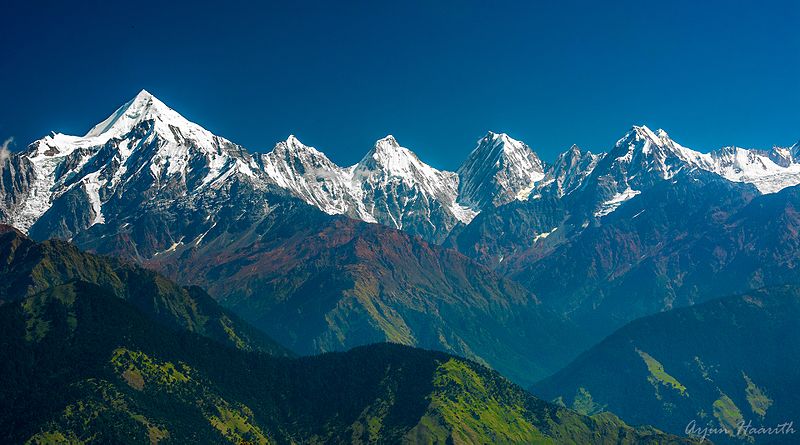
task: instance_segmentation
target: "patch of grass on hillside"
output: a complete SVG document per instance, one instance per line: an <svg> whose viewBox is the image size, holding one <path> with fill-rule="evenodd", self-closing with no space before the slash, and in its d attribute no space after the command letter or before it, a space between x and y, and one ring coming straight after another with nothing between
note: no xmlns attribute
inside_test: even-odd
<svg viewBox="0 0 800 445"><path fill-rule="evenodd" d="M592 396L588 390L580 386L576 392L575 398L573 400L572 409L581 414L588 415L596 414L604 411L606 405L601 405L595 402Z"/></svg>
<svg viewBox="0 0 800 445"><path fill-rule="evenodd" d="M233 324L229 317L225 316L222 316L219 321L224 331L228 337L238 350L239 349L243 350L247 349L247 345L245 341L238 335L234 329Z"/></svg>
<svg viewBox="0 0 800 445"><path fill-rule="evenodd" d="M189 370L184 364L181 371L172 362L159 362L153 359L143 352L137 351L133 351L123 348L116 348L112 354L111 363L123 378L134 388L139 389L148 383L166 387L172 386L175 384L188 382L191 378L187 375Z"/></svg>
<svg viewBox="0 0 800 445"><path fill-rule="evenodd" d="M720 425L726 428L730 431L736 431L738 425L743 419L741 412L732 400L725 394L721 392L721 397L713 403L713 413L720 423Z"/></svg>
<svg viewBox="0 0 800 445"><path fill-rule="evenodd" d="M235 443L251 443L261 445L266 445L270 443L263 431L251 422L253 415L252 411L244 405L238 408L225 404L216 405L217 414L209 417L210 423L225 437Z"/></svg>
<svg viewBox="0 0 800 445"><path fill-rule="evenodd" d="M59 431L47 431L38 433L25 442L25 445L81 445L86 443L78 439L73 432L67 436L63 433Z"/></svg>
<svg viewBox="0 0 800 445"><path fill-rule="evenodd" d="M773 404L773 400L771 399L765 394L763 389L756 386L750 378L743 372L742 374L747 386L745 390L747 399L753 412L757 415L763 418L769 408Z"/></svg>
<svg viewBox="0 0 800 445"><path fill-rule="evenodd" d="M445 443L439 441L445 436L447 443L524 443L529 444L552 443L552 439L545 436L524 417L524 407L520 405L504 403L499 400L488 390L482 377L465 362L455 359L451 359L440 365L434 378L434 389L429 410L415 429L425 429L435 441L430 443Z"/></svg>
<svg viewBox="0 0 800 445"><path fill-rule="evenodd" d="M679 391L681 396L687 396L686 387L675 378L666 372L662 364L647 353L637 348L636 351L644 361L650 374L648 378L656 387L659 383Z"/></svg>
<svg viewBox="0 0 800 445"><path fill-rule="evenodd" d="M364 283L358 282L353 291L353 295L369 315L372 320L384 334L388 342L398 343L408 345L416 345L417 341L412 332L401 315L392 308L381 301L379 297L380 292L377 283L371 282Z"/></svg>

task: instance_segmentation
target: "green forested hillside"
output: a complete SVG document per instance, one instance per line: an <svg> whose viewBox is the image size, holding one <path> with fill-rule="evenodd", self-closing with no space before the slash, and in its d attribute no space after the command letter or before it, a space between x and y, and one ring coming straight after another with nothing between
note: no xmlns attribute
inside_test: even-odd
<svg viewBox="0 0 800 445"><path fill-rule="evenodd" d="M800 417L800 329L796 326L800 315L800 287L781 286L753 291L647 317L631 322L582 355L563 370L534 386L533 392L547 399L556 399L589 414L608 409L629 422L653 424L668 431L682 434L693 419L696 425L727 429L732 435L718 434L710 438L716 442L732 441L741 422L751 422L753 426L776 426ZM734 439L759 443L795 443L797 435L753 435Z"/></svg>
<svg viewBox="0 0 800 445"><path fill-rule="evenodd" d="M294 359L234 349L207 338L158 324L131 304L96 284L73 280L0 307L0 441L7 443L500 443L657 443L680 442L651 429L632 429L608 414L590 418L542 401L480 365L442 353L389 344L360 347L349 352Z"/></svg>
<svg viewBox="0 0 800 445"><path fill-rule="evenodd" d="M289 351L278 344L266 335L242 321L234 314L224 309L204 291L197 287L182 287L154 272L135 265L111 258L84 253L72 245L63 241L53 240L36 243L11 227L0 225L0 303L17 301L41 291L77 280L95 284L111 294L126 301L153 319L169 327L199 334L240 349L259 350L278 355L292 355Z"/></svg>

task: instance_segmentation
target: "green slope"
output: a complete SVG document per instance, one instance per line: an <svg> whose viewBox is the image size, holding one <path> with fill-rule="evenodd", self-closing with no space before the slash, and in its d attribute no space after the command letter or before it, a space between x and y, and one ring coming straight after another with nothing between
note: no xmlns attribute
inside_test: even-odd
<svg viewBox="0 0 800 445"><path fill-rule="evenodd" d="M2 443L321 443L680 443L677 439L648 428L632 429L609 414L591 418L537 399L481 365L441 353L388 344L361 347L348 352L293 359L234 349L186 331L175 331L153 321L127 301L94 284L78 281L59 285L0 307L0 438Z"/></svg>
<svg viewBox="0 0 800 445"><path fill-rule="evenodd" d="M292 354L264 334L240 320L237 316L224 309L201 289L197 287L182 288L155 272L110 258L84 253L68 243L56 240L39 243L33 241L11 227L0 225L0 303L14 301L61 284L79 280L95 284L119 298L123 299L166 326L199 334L241 349L256 349L279 355Z"/></svg>
<svg viewBox="0 0 800 445"><path fill-rule="evenodd" d="M667 431L683 433L691 420L701 427L725 428L735 436L740 421L751 422L753 426L775 426L800 418L800 330L796 327L800 314L800 287L784 286L758 290L640 319L628 324L589 350L564 369L534 386L533 392L549 399L558 399L568 405L591 413L607 408L628 422L654 425ZM797 435L760 436L732 438L723 433L712 436L715 443L738 440L760 443L795 443Z"/></svg>

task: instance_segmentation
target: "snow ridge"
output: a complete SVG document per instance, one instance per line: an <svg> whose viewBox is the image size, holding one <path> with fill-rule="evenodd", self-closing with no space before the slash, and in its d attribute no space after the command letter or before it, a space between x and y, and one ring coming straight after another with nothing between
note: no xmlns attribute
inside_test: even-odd
<svg viewBox="0 0 800 445"><path fill-rule="evenodd" d="M293 134L276 145L270 152L256 155L184 118L144 89L81 137L53 133L31 144L26 151L13 155L14 174L24 186L2 191L5 201L0 208L0 217L26 232L63 196L76 193L85 208L76 209L81 215L72 232L114 220L121 209L150 204L153 200L195 201L198 195L214 189L223 195L238 182L262 191L276 186L329 214L342 215L410 231L438 243L458 224L469 224L478 213L509 203L551 196L561 198L587 192L596 217L604 217L658 181L670 180L683 171L698 169L717 174L731 181L751 183L763 193L772 193L800 183L800 144L763 150L726 147L705 154L677 144L664 130L651 131L647 126L633 126L608 153L594 154L573 146L546 166L529 146L503 133L487 132L456 172L434 169L390 135L378 140L359 162L349 167L339 166L320 151L299 141Z"/></svg>

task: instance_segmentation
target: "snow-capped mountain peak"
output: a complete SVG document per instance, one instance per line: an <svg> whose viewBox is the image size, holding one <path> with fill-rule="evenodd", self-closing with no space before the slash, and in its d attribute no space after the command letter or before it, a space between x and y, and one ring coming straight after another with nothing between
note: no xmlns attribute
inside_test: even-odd
<svg viewBox="0 0 800 445"><path fill-rule="evenodd" d="M107 137L118 137L128 132L134 127L144 121L151 119L157 120L170 119L175 121L184 120L180 115L172 110L151 94L145 90L141 90L134 98L121 106L107 118L93 127L84 137L91 138L107 135Z"/></svg>
<svg viewBox="0 0 800 445"><path fill-rule="evenodd" d="M376 222L363 206L358 188L353 184L351 171L335 164L324 153L299 141L294 135L290 135L285 141L281 141L268 153L261 155L259 160L261 169L279 186L286 189L299 198L329 214L344 214L370 222Z"/></svg>
<svg viewBox="0 0 800 445"><path fill-rule="evenodd" d="M601 217L612 212L624 202L636 196L642 191L661 181L669 180L682 171L698 168L710 170L713 164L710 155L700 153L682 146L671 139L667 132L661 128L654 132L644 125L634 125L623 137L619 139L608 154L598 161L587 184L592 191L591 195L597 210L594 216Z"/></svg>
<svg viewBox="0 0 800 445"><path fill-rule="evenodd" d="M577 190L583 185L585 180L592 172L603 155L598 155L594 154L589 151L582 151L578 146L573 144L569 149L559 155L553 164L548 166L545 173L545 177L536 185L536 193L535 197L540 197L547 193L551 193L557 197L561 197L569 194Z"/></svg>
<svg viewBox="0 0 800 445"><path fill-rule="evenodd" d="M428 239L442 239L457 222L467 223L477 214L456 203L458 188L458 177L456 173L438 170L421 161L414 152L400 145L393 136L389 135L377 141L374 146L359 163L349 169L352 174L352 181L362 195L364 205L377 221L398 228L413 226Z"/></svg>
<svg viewBox="0 0 800 445"><path fill-rule="evenodd" d="M304 145L292 136L260 158L262 169L278 185L289 190L296 196L330 214L343 214L369 222L377 222L398 228L408 228L430 239L442 239L457 222L469 222L475 213L455 204L458 180L455 173L438 170L422 162L414 152L400 145L393 136L389 135L378 140L358 163L348 168L343 168L330 161L322 152Z"/></svg>
<svg viewBox="0 0 800 445"><path fill-rule="evenodd" d="M517 199L526 200L536 183L544 177L543 164L537 155L526 144L510 137L506 134L489 131L478 143L458 171L460 180L459 191L459 200L464 205L478 211L490 206L499 206Z"/></svg>
<svg viewBox="0 0 800 445"><path fill-rule="evenodd" d="M83 136L73 136L55 133L32 143L25 152L18 154L30 163L32 181L22 205L14 210L12 224L26 231L63 196L72 196L65 201L75 206L83 200L87 203L74 211L82 215L63 231L65 236L107 220L104 210L109 200L124 200L128 206L131 200L152 199L163 194L183 196L207 187L220 188L232 177L247 177L251 182L261 184L262 180L254 177L257 166L252 157L240 147L187 120L146 91L142 91ZM132 194L125 194L126 189L137 190Z"/></svg>
<svg viewBox="0 0 800 445"><path fill-rule="evenodd" d="M383 182L399 180L410 186L418 186L433 195L438 195L443 192L447 195L454 195L458 180L454 173L438 170L421 161L417 155L409 149L401 146L393 136L389 135L375 142L374 146L354 168L354 175L362 180L370 182L379 181Z"/></svg>
<svg viewBox="0 0 800 445"><path fill-rule="evenodd" d="M13 154L14 177L19 178L18 190L3 191L0 216L20 229L52 234L39 226L57 227L59 236L70 237L97 224L114 224L131 215L122 213L138 206L201 206L213 217L214 206L226 205L232 190L249 190L246 198L268 205L260 194L279 187L330 214L338 214L408 230L438 243L459 223L468 224L478 212L519 200L585 193L601 218L657 182L673 179L681 170L704 169L731 180L752 183L766 194L800 183L800 143L761 151L730 147L703 154L676 143L664 129L653 131L646 126L632 126L607 154L594 155L573 145L546 168L531 147L505 133L489 131L476 145L456 173L435 169L390 135L377 140L363 158L351 167L340 167L320 151L289 135L269 152L253 156L244 149L190 121L144 90L82 136L53 133L31 144L26 151ZM213 206L201 201L200 195L214 202Z"/></svg>
<svg viewBox="0 0 800 445"><path fill-rule="evenodd" d="M273 149L273 151L288 153L293 156L300 156L307 155L316 158L323 159L332 165L334 164L321 152L315 148L304 144L294 135L289 135L285 141L278 142Z"/></svg>
<svg viewBox="0 0 800 445"><path fill-rule="evenodd" d="M376 141L375 145L376 149L381 150L381 149L386 150L392 150L400 147L400 146L396 139L393 135L389 134L384 137Z"/></svg>
<svg viewBox="0 0 800 445"><path fill-rule="evenodd" d="M663 179L669 179L684 168L698 168L710 170L713 163L710 156L685 147L672 140L666 131L661 129L654 132L646 126L634 126L616 143L609 156L609 162L616 164L632 175L654 173L658 175Z"/></svg>
<svg viewBox="0 0 800 445"><path fill-rule="evenodd" d="M356 168L358 170L373 170L377 169L382 170L394 176L407 178L416 174L431 175L436 175L436 170L422 162L415 153L407 148L401 146L392 135L388 135L378 140L374 145L373 149L369 151L359 163Z"/></svg>

